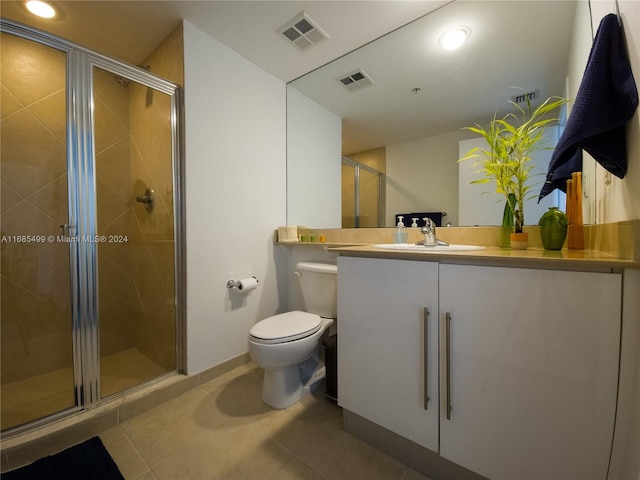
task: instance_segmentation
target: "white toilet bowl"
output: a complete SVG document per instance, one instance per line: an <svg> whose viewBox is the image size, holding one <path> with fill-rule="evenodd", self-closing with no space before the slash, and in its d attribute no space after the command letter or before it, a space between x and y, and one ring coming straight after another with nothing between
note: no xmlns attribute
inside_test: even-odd
<svg viewBox="0 0 640 480"><path fill-rule="evenodd" d="M295 311L273 316L259 322L251 329L248 342L250 355L254 362L265 371L262 392L262 398L265 403L277 409L284 409L298 402L310 393L314 384L324 377L320 359L320 344L323 338L328 335L328 329L333 323L333 319L323 318L315 314L299 311Z"/></svg>

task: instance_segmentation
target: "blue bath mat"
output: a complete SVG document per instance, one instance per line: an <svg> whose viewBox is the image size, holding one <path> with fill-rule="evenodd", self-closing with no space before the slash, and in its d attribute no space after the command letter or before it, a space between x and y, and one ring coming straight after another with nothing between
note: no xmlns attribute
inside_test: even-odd
<svg viewBox="0 0 640 480"><path fill-rule="evenodd" d="M94 437L89 440L53 455L42 458L26 466L2 474L2 480L125 480L117 466L107 451L99 437Z"/></svg>

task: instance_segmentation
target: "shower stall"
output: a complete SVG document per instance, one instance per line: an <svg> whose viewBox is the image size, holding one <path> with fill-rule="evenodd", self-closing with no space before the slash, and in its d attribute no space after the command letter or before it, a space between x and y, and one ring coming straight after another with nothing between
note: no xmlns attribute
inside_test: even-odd
<svg viewBox="0 0 640 480"><path fill-rule="evenodd" d="M43 33L3 20L1 27L1 195L1 424L3 435L17 433L60 417L84 411L183 370L183 229L181 208L180 87L143 68L135 67Z"/></svg>

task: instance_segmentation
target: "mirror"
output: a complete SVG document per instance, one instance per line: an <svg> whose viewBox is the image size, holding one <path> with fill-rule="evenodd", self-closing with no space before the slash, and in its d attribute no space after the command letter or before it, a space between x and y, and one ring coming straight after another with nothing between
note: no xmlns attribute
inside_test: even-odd
<svg viewBox="0 0 640 480"><path fill-rule="evenodd" d="M340 228L344 225L341 213L341 155L386 173L384 197L384 226L394 226L395 214L403 212L448 212L441 222L456 225L499 224L502 218L501 196L494 194L484 196L497 212L482 219L463 212L468 184L457 163L462 143L475 136L462 128L476 123L485 124L496 114L501 117L511 110L510 100L529 93L534 107L549 96L574 97L583 74L591 44L591 25L586 0L543 2L533 0L513 2L474 0L457 0L290 83L287 92L287 224L308 225L317 228ZM447 51L439 47L438 39L445 30L461 25L471 28L469 40L458 50ZM526 224L535 224L542 213L527 212ZM369 163L369 157L380 157L380 150L383 157L381 165ZM544 175L551 153L549 149L540 171ZM363 80L346 86L346 78Z"/></svg>

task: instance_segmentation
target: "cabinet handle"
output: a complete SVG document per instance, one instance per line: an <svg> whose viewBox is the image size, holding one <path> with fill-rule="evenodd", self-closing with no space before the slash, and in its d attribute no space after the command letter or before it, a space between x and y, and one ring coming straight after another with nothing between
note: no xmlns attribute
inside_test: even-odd
<svg viewBox="0 0 640 480"><path fill-rule="evenodd" d="M428 322L429 312L428 307L424 307L423 312L423 349L424 353L423 364L423 374L424 388L423 397L424 410L428 410L428 403L430 399L428 393L428 343L429 338L428 333Z"/></svg>
<svg viewBox="0 0 640 480"><path fill-rule="evenodd" d="M451 316L450 312L446 312L445 317L445 342L446 346L445 359L445 404L445 415L447 420L451 420L451 391L450 376L451 356L450 352L451 346L450 330Z"/></svg>

